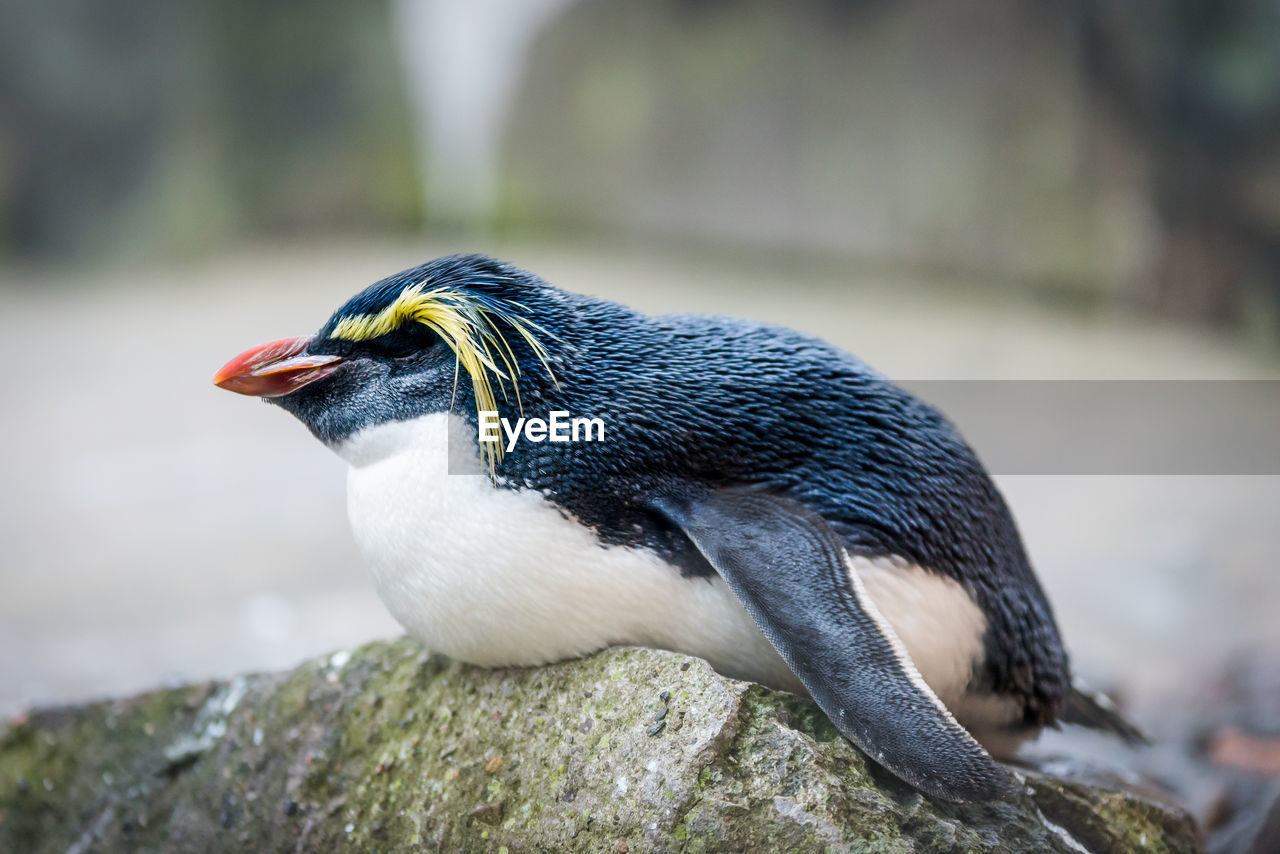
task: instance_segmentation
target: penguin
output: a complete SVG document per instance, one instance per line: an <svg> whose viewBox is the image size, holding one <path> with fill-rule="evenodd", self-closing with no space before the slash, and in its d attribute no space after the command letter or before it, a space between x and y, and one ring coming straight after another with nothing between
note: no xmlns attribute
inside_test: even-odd
<svg viewBox="0 0 1280 854"><path fill-rule="evenodd" d="M887 771L932 797L953 802L991 801L1014 792L1017 780L1005 765L1022 742L1062 722L1085 724L1133 740L1142 736L1105 703L1074 686L1058 628L1006 503L973 451L945 416L851 355L815 337L765 322L689 314L651 316L610 301L569 293L526 271L482 255L454 254L376 281L337 310L315 335L278 340L233 358L214 376L217 387L266 400L290 412L349 464L348 511L355 539L386 607L413 637L456 659L481 666L530 666L577 657L617 644L662 648L705 658L721 674L811 696L844 736ZM596 420L604 428L576 441L538 441L539 432L509 430L521 417L556 413ZM497 443L481 432L496 416L509 424Z"/></svg>

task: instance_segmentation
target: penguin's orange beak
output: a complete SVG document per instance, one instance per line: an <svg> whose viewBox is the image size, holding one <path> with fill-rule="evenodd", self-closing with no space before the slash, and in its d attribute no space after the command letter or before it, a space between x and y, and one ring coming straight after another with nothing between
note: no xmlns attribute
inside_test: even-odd
<svg viewBox="0 0 1280 854"><path fill-rule="evenodd" d="M309 335L279 340L245 351L225 364L214 377L214 384L221 388L246 395L267 398L287 395L334 372L343 361L342 357L331 355L310 355L307 351L313 339Z"/></svg>

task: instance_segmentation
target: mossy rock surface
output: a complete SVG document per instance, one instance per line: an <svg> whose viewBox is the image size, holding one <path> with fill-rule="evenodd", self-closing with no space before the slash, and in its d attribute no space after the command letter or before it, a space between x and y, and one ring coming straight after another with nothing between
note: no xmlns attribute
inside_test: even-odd
<svg viewBox="0 0 1280 854"><path fill-rule="evenodd" d="M32 712L0 733L0 851L546 851L921 851L1188 852L1200 849L1186 817L1135 796L1029 774L1020 795L996 804L955 806L933 802L872 767L808 701L721 677L700 660L646 649L613 649L580 661L533 669L480 670L430 655L410 640L373 644L304 664L291 672L250 676L146 694L134 698Z"/></svg>

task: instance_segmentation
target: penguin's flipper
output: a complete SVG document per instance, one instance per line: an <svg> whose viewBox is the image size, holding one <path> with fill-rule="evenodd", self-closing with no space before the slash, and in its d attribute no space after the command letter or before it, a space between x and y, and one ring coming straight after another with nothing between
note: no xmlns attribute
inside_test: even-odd
<svg viewBox="0 0 1280 854"><path fill-rule="evenodd" d="M846 562L846 552L839 538L823 519L794 501L755 491L723 490L695 499L665 496L651 502L660 513L680 527L725 581L781 656L843 735L892 773L926 793L947 801L987 801L1011 792L1014 778L960 725L922 679L896 635L872 603Z"/></svg>

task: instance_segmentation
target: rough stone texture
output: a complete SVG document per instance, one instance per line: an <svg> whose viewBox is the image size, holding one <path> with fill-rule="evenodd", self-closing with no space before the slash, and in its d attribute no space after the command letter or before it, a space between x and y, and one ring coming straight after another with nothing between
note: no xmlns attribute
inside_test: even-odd
<svg viewBox="0 0 1280 854"><path fill-rule="evenodd" d="M536 669L478 670L427 654L410 640L376 644L304 664L293 671L159 691L128 699L38 711L10 723L0 738L0 851L314 851L469 850L674 851L1196 851L1200 843L1184 815L1127 794L1027 774L1025 791L1009 803L957 806L933 803L868 764L809 702L718 676L701 660L641 649L613 649L584 660Z"/></svg>

